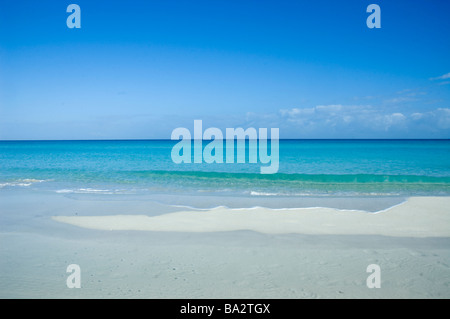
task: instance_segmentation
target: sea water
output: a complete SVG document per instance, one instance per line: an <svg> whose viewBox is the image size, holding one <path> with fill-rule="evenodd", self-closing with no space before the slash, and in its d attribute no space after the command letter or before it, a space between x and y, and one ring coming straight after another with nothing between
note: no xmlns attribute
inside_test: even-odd
<svg viewBox="0 0 450 319"><path fill-rule="evenodd" d="M121 195L154 195L162 198L166 195L193 196L227 196L233 198L252 198L285 197L303 199L310 197L413 196L450 196L450 140L279 140L279 171L275 174L260 174L260 164L247 163L173 163L170 152L177 141L167 140L104 140L99 141L0 141L0 191L24 189L62 194ZM203 147L209 142L203 140ZM175 204L183 204L178 200Z"/></svg>

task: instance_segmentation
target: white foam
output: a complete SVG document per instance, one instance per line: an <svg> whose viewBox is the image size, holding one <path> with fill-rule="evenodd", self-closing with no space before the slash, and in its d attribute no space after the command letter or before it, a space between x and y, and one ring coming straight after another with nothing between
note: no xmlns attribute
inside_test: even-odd
<svg viewBox="0 0 450 319"><path fill-rule="evenodd" d="M23 180L18 180L20 181L28 183L39 183L48 181L50 180L46 180L30 179L21 179Z"/></svg>
<svg viewBox="0 0 450 319"><path fill-rule="evenodd" d="M289 196L287 197L303 196L318 197L329 196L329 194L311 193L304 192L302 193L274 193L266 192L250 191L250 195L253 196Z"/></svg>
<svg viewBox="0 0 450 319"><path fill-rule="evenodd" d="M273 193L259 192L255 191L251 191L250 194L252 196L272 196L283 195L281 194Z"/></svg>
<svg viewBox="0 0 450 319"><path fill-rule="evenodd" d="M65 194L69 194L71 193L76 194L133 194L133 192L117 189L115 190L103 189L83 188L80 188L76 189L60 189L55 191L56 193Z"/></svg>
<svg viewBox="0 0 450 319"><path fill-rule="evenodd" d="M106 192L110 192L111 190L96 189L88 188L80 188L79 191L81 192L92 193L90 192L95 193Z"/></svg>
<svg viewBox="0 0 450 319"><path fill-rule="evenodd" d="M54 192L59 193L73 193L74 191L75 190L65 189L60 189L62 190L57 190Z"/></svg>
<svg viewBox="0 0 450 319"><path fill-rule="evenodd" d="M168 206L173 207L187 209L199 211L207 211L219 209L231 209L227 206L222 206L224 205L218 206L207 208L200 208L187 205L170 205Z"/></svg>
<svg viewBox="0 0 450 319"><path fill-rule="evenodd" d="M8 187L18 187L16 186L22 187L26 187L30 186L35 183L39 183L49 181L47 180L29 179L18 179L18 180L10 182L0 183L0 188Z"/></svg>

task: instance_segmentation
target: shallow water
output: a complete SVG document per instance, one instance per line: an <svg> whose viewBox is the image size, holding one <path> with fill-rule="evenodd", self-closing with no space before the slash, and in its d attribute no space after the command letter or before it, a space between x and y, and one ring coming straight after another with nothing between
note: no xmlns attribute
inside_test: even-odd
<svg viewBox="0 0 450 319"><path fill-rule="evenodd" d="M248 153L245 163L197 163L187 163L175 164L171 158L171 150L177 141L163 140L140 141L0 141L0 192L12 189L25 188L68 195L167 195L171 194L213 196L218 199L224 196L245 197L251 202L256 198L263 203L267 197L278 197L292 206L291 196L305 202L305 198L328 197L363 197L450 196L450 140L280 140L279 171L275 174L259 174L260 167L268 164L248 163ZM218 200L217 205L227 205ZM208 143L203 140L203 147Z"/></svg>

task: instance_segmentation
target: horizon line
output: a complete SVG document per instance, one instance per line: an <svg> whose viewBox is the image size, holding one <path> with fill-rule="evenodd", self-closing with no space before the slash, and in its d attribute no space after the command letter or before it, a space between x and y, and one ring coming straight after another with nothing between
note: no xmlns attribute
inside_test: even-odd
<svg viewBox="0 0 450 319"><path fill-rule="evenodd" d="M278 138L278 140L305 141L366 141L381 141L379 140L388 141L408 141L443 140L450 140L450 138ZM130 139L124 138L126 139L8 139L4 140L0 139L0 142L53 142L76 141L80 142L87 141L85 142L92 141L175 141L179 141L183 139ZM192 139L191 140L212 141L216 139ZM245 140L257 140L259 139L250 139L246 138ZM230 140L225 138L224 138L221 140ZM236 140L244 140L242 139L233 139ZM270 140L269 136L266 140Z"/></svg>

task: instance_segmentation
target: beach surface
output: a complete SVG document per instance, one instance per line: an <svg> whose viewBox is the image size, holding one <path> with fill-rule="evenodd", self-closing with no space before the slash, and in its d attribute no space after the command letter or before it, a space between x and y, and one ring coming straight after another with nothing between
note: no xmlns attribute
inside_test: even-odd
<svg viewBox="0 0 450 319"><path fill-rule="evenodd" d="M147 201L95 200L91 198L73 198L56 194L39 194L35 196L4 192L1 196L2 220L0 232L0 298L450 298L450 274L449 197L411 197L404 202L376 213L330 208L304 208L282 209L255 208L233 209L223 207L199 210L172 207L161 214L155 213L165 207ZM66 270L70 264L79 264L81 271L81 288L68 288L66 281L70 274ZM381 288L368 288L366 281L369 275L366 268L372 264L380 265Z"/></svg>
<svg viewBox="0 0 450 319"><path fill-rule="evenodd" d="M84 216L53 216L54 220L85 228L104 230L174 231L179 232L206 232L248 230L268 234L288 234L293 233L315 235L372 235L418 237L450 237L450 197L412 197L403 203L379 212L371 213L355 210L341 210L329 208L270 209L259 207L240 209L231 209L224 207L220 207L209 210L195 211L183 211L157 216L135 215Z"/></svg>

